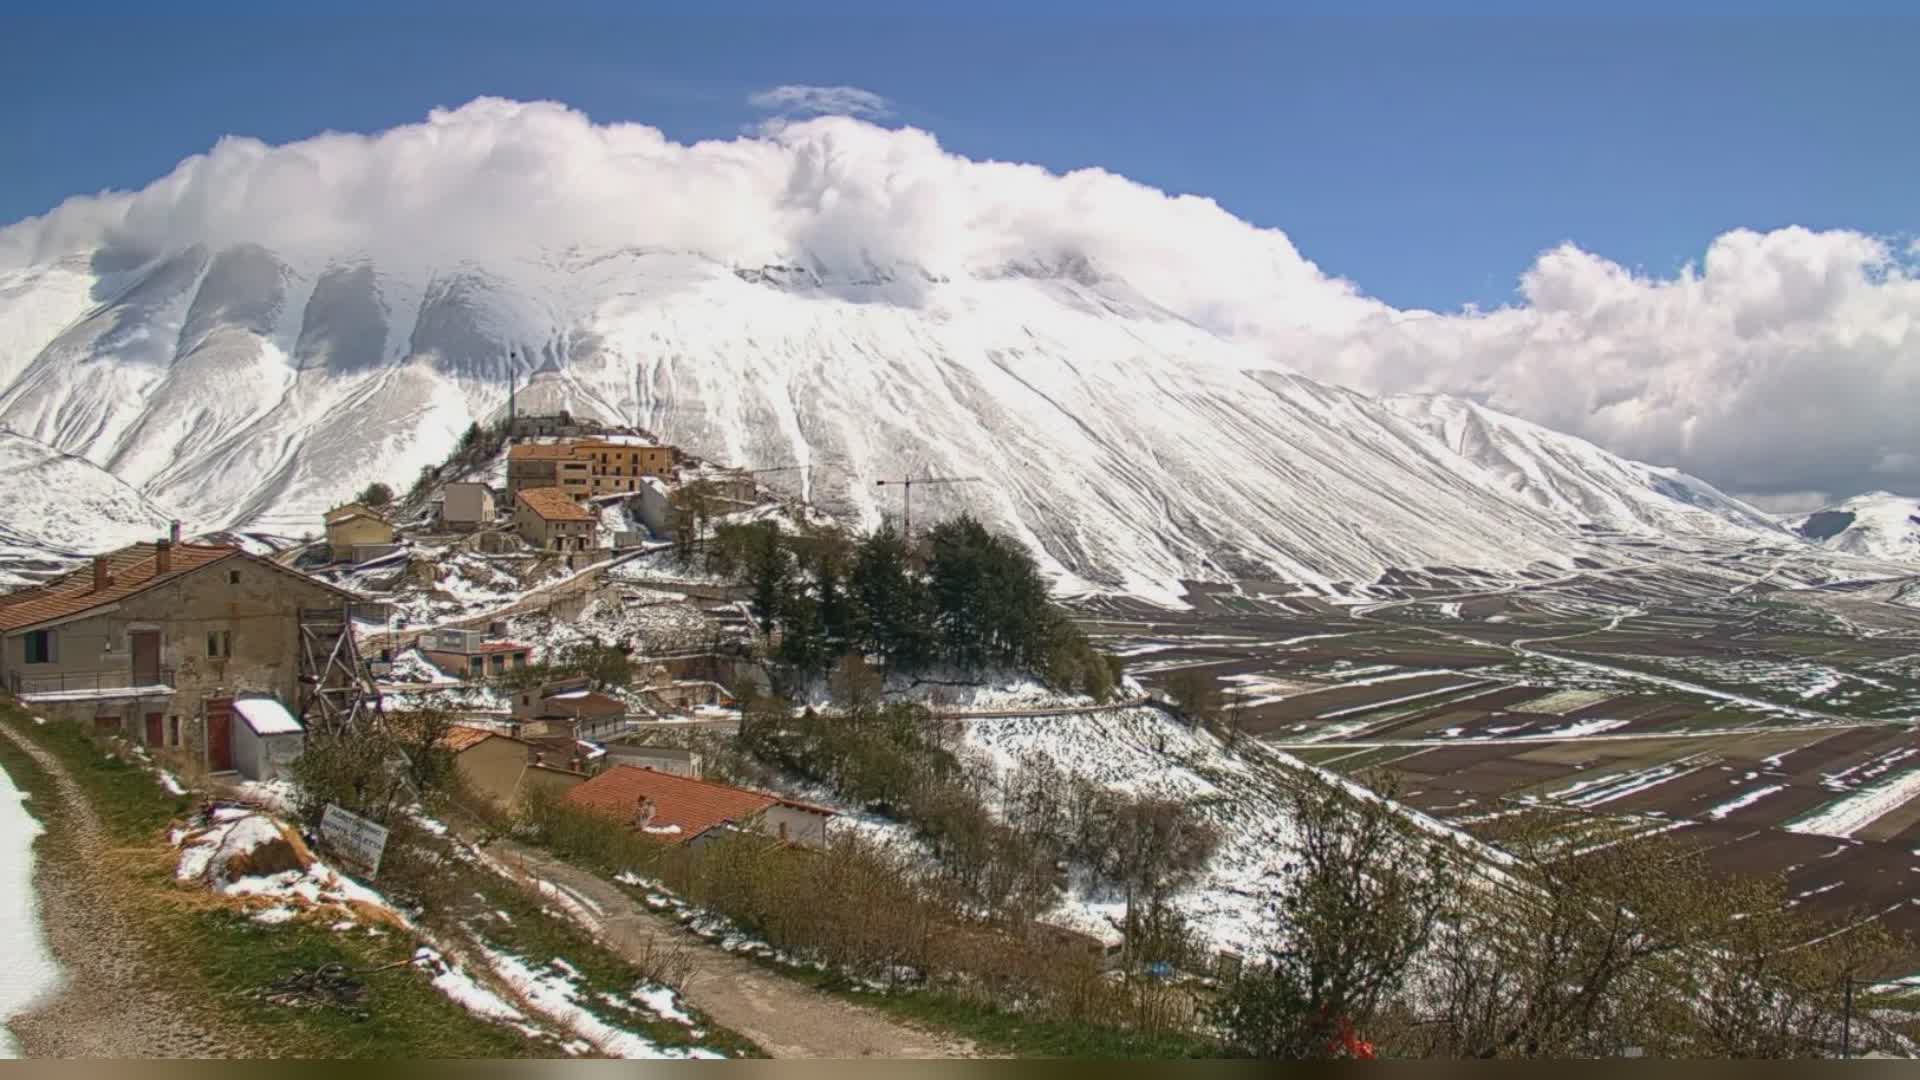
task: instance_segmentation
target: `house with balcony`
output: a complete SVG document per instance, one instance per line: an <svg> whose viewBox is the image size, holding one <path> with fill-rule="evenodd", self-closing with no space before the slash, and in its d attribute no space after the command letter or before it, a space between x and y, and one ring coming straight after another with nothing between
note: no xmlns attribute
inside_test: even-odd
<svg viewBox="0 0 1920 1080"><path fill-rule="evenodd" d="M214 773L235 767L234 698L268 696L290 705L301 700L299 672L302 609L342 609L359 597L234 546L179 543L175 537L131 546L97 557L81 569L41 585L0 596L0 682L36 716L84 724L181 757Z"/></svg>
<svg viewBox="0 0 1920 1080"><path fill-rule="evenodd" d="M638 492L643 478L669 478L674 474L675 452L673 448L635 437L611 435L577 442L572 445L575 456L588 462L592 494L596 496L611 494L632 494Z"/></svg>

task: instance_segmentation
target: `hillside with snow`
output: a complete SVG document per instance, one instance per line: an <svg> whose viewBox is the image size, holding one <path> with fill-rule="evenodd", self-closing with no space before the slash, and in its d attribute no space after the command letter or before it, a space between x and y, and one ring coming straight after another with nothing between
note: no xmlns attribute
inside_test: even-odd
<svg viewBox="0 0 1920 1080"><path fill-rule="evenodd" d="M401 482L443 457L466 424L501 413L510 382L537 370L549 406L642 426L708 459L755 467L813 462L812 500L828 512L869 525L900 507L874 480L910 474L980 478L914 492L921 521L968 509L1027 540L1068 584L1170 595L1181 578L1277 577L1311 584L1372 579L1387 567L1568 565L1574 531L1585 526L1650 535L1760 535L1774 528L1759 515L1693 479L1622 461L1589 444L1450 399L1373 399L1274 368L1249 351L1152 306L1119 281L1026 267L963 279L903 282L908 270L862 282L787 277L684 254L616 250L591 254L536 251L511 264L394 267L330 260L288 260L255 246L180 251L122 271L76 262L14 274L0 293L0 330L30 324L36 336L9 340L0 422L100 467L202 528L296 531L370 479ZM26 319L5 306L25 297L42 306L72 300L67 318Z"/></svg>
<svg viewBox="0 0 1920 1080"><path fill-rule="evenodd" d="M1878 491L1854 497L1811 513L1782 519L1783 525L1798 536L1832 550L1892 562L1920 562L1920 499Z"/></svg>
<svg viewBox="0 0 1920 1080"><path fill-rule="evenodd" d="M34 440L0 429L0 530L0 585L15 584L63 570L77 556L165 536L170 526L169 515L142 494L84 457L61 452Z"/></svg>

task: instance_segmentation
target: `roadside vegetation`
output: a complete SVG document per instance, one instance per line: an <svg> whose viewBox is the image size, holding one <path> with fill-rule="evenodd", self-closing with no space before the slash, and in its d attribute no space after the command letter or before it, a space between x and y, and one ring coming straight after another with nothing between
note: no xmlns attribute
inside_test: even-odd
<svg viewBox="0 0 1920 1080"><path fill-rule="evenodd" d="M310 825L330 800L387 825L391 833L377 886L382 896L433 935L428 942L389 922L344 928L323 917L264 922L206 890L174 881L178 853L167 835L191 813L195 799L165 793L148 764L118 739L99 739L70 724L36 724L11 705L0 705L0 723L54 754L81 788L113 845L106 853L81 853L60 820L73 810L56 797L52 778L9 740L0 739L0 765L34 796L33 810L50 828L38 843L48 859L106 859L98 870L114 879L114 900L151 952L144 966L179 1000L201 1010L206 1026L237 1041L231 1052L279 1056L401 1058L568 1056L581 1048L561 1026L544 1035L479 1017L435 987L417 951L423 945L506 955L589 996L596 1016L665 1050L699 1048L741 1057L758 1053L750 1043L695 1014L694 1025L665 1019L632 1001L635 986L674 988L686 975L683 958L663 952L652 965L636 966L459 849L459 842L419 814L451 809L457 785L439 738L450 718L437 712L394 716L386 731L333 736L318 732L301 760L298 817ZM294 1008L253 1000L278 980L332 969L365 990L357 999Z"/></svg>
<svg viewBox="0 0 1920 1080"><path fill-rule="evenodd" d="M541 1051L518 1033L478 1019L443 996L410 964L414 943L401 934L335 933L325 927L299 921L268 926L173 881L175 855L165 831L188 810L189 798L167 794L147 768L70 724L36 724L11 703L0 703L0 723L56 756L83 791L113 846L105 851L81 851L73 830L74 807L64 804L51 777L9 739L0 738L0 765L32 797L32 811L48 828L35 847L42 859L83 861L102 878L119 913L134 925L147 951L140 969L184 1007L198 1013L205 1027L225 1036L233 1053L267 1056L387 1058L426 1057L513 1057ZM365 998L350 1008L278 1008L249 1000L264 986L294 969L316 970L331 965L364 973Z"/></svg>

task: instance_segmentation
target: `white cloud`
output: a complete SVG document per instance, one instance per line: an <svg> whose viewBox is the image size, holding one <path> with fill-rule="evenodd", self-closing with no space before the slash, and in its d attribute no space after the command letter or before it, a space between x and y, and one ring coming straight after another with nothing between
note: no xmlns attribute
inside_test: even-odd
<svg viewBox="0 0 1920 1080"><path fill-rule="evenodd" d="M1247 344L1250 365L1270 361L1373 392L1455 392L1653 463L1678 465L1727 489L1757 494L1920 489L1913 420L1920 415L1920 288L1904 247L1850 231L1736 230L1715 238L1699 262L1668 278L1647 278L1571 244L1544 253L1519 275L1521 302L1498 310L1446 314L1396 310L1321 272L1280 230L1251 227L1206 198L1169 195L1095 168L1057 176L1035 166L970 160L945 152L931 135L832 115L779 126L760 135L681 146L644 124L597 124L562 105L482 99L376 135L330 134L278 147L231 137L141 191L72 199L49 214L0 230L0 270L99 247L130 260L196 243L258 242L286 256L370 256L381 262L517 259L548 251L616 245L695 251L734 265L786 261L858 273L871 264L907 263L947 276L1042 264L1106 278L1112 288ZM766 92L779 107L886 104L852 88L781 88Z"/></svg>
<svg viewBox="0 0 1920 1080"><path fill-rule="evenodd" d="M759 91L749 95L748 104L757 109L793 116L812 115L838 115L880 120L893 114L892 103L879 94L852 86L822 86L787 84Z"/></svg>

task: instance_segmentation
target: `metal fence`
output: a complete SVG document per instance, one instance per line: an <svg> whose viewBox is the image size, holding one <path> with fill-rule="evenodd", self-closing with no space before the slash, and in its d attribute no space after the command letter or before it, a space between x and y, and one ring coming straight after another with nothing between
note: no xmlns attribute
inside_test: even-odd
<svg viewBox="0 0 1920 1080"><path fill-rule="evenodd" d="M9 687L14 695L90 690L131 689L137 687L158 686L175 687L175 670L167 668L140 672L138 679L131 667L89 671L71 671L41 674L14 672L10 674Z"/></svg>

